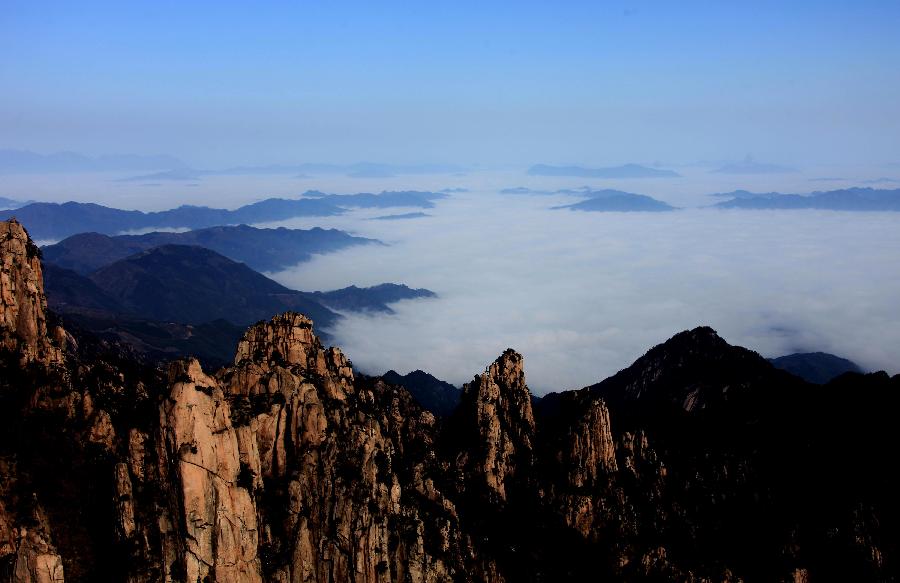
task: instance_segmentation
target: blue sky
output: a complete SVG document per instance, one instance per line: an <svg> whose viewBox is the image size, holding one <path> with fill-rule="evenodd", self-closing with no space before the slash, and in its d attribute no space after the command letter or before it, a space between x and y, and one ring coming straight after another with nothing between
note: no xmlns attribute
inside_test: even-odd
<svg viewBox="0 0 900 583"><path fill-rule="evenodd" d="M474 3L464 2L9 2L0 3L0 147L41 151L74 150L92 154L127 152L175 154L198 166L315 161L449 162L483 164L664 162L673 164L745 157L790 164L900 162L900 2L545 2Z"/></svg>

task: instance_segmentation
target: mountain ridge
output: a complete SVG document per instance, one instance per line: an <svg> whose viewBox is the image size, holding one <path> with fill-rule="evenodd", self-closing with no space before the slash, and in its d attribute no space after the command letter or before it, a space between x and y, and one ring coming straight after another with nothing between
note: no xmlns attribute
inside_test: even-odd
<svg viewBox="0 0 900 583"><path fill-rule="evenodd" d="M142 360L124 347L67 331L46 310L39 251L17 222L0 223L0 515L0 564L16 583L40 581L217 581L240 583L271 581L583 581L597 578L624 581L889 581L897 577L900 557L900 479L893 470L900 376L847 374L819 387L775 368L755 352L730 345L707 326L685 331L654 347L617 375L581 390L554 393L535 402L527 386L523 355L509 348L464 386L459 407L444 421L420 407L406 389L358 373L340 349L321 344L308 317L289 311L248 327L241 336L230 364L210 373L192 358L165 364Z"/></svg>

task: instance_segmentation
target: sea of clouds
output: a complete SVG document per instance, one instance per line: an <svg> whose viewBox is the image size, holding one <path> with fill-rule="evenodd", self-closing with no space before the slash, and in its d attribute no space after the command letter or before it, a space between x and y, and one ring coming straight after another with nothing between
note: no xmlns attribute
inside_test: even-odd
<svg viewBox="0 0 900 583"><path fill-rule="evenodd" d="M771 356L801 351L827 351L849 358L870 370L900 371L900 214L811 211L749 211L690 208L668 213L588 213L548 208L575 199L559 196L509 196L487 190L453 195L428 211L432 217L401 221L370 221L370 217L395 211L355 211L339 218L287 221L285 226L333 226L385 241L389 246L363 246L324 256L271 276L295 289L326 289L391 281L432 289L440 298L398 303L395 316L348 314L334 331L335 340L361 370L377 375L392 368L402 372L420 368L458 385L468 380L510 346L524 354L529 384L537 394L592 384L625 367L651 347L681 330L710 325L729 341Z"/></svg>
<svg viewBox="0 0 900 583"><path fill-rule="evenodd" d="M590 184L598 188L616 188L657 197L683 209L668 213L587 213L549 208L579 200L573 197L500 195L498 189L521 186L544 190L583 186L586 180L526 176L521 169L452 176L406 176L367 180L332 176L310 177L215 176L194 182L144 186L105 176L6 176L3 195L42 200L86 200L119 207L158 210L186 203L232 208L270 196L295 197L308 188L339 193L409 189L469 188L437 203L426 218L395 221L368 220L377 216L423 209L354 210L337 217L296 219L276 224L298 228L333 227L385 241L389 246L362 246L323 256L271 276L289 287L311 291L395 281L436 291L440 298L396 303L394 315L347 314L331 335L361 370L376 375L392 368L404 373L419 367L458 385L468 380L510 346L523 353L529 385L535 393L585 386L611 375L678 331L701 325L713 326L727 341L751 348L768 357L799 351L827 351L849 358L867 369L900 372L900 213L861 213L818 211L746 211L703 208L717 201L707 194L742 188L758 191L800 192L858 184L872 172L825 168L812 173L749 177L711 174L704 168L678 168L685 177L669 180L638 180ZM809 179L837 173L846 178L823 183Z"/></svg>

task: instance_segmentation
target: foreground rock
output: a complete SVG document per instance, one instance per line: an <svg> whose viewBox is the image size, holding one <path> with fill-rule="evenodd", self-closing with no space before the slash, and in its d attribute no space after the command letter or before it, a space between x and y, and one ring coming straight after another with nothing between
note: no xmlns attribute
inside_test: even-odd
<svg viewBox="0 0 900 583"><path fill-rule="evenodd" d="M595 386L533 400L526 384L522 356L509 349L465 386L457 411L443 420L420 408L405 389L357 373L339 349L323 347L307 317L290 312L250 327L239 341L233 363L214 372L189 359L166 364L144 361L117 344L65 333L45 311L40 261L20 224L3 222L0 387L0 580L20 582L97 581L157 582L369 582L657 580L676 581L893 581L898 577L898 482L891 463L899 439L894 421L900 380L883 375L845 375L833 383L815 387L776 369L754 353L727 344L707 327L685 332L648 352L631 367Z"/></svg>

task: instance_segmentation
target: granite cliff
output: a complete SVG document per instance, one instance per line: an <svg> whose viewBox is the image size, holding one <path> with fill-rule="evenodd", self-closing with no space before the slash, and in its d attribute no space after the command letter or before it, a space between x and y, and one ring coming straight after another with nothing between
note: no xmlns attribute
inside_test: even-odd
<svg viewBox="0 0 900 583"><path fill-rule="evenodd" d="M187 582L587 581L895 581L898 576L898 484L890 464L898 441L893 421L900 381L884 374L847 376L818 387L776 369L753 352L729 345L707 327L685 332L648 352L631 367L595 386L533 399L526 385L523 356L509 349L464 387L459 407L444 419L421 408L404 388L357 373L341 350L322 346L308 317L290 312L253 325L241 337L231 365L205 372L196 359L156 362L113 342L63 330L46 310L39 254L18 222L0 223L0 356L0 579L19 583L72 581Z"/></svg>

